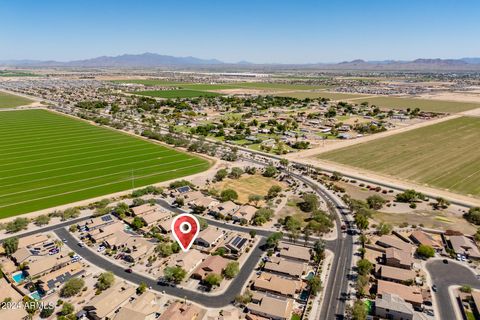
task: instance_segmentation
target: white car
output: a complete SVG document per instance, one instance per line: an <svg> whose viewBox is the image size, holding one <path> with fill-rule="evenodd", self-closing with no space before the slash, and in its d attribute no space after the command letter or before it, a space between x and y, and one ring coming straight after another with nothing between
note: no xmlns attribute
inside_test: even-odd
<svg viewBox="0 0 480 320"><path fill-rule="evenodd" d="M99 252L101 252L105 250L105 247L103 246L99 246L97 250Z"/></svg>

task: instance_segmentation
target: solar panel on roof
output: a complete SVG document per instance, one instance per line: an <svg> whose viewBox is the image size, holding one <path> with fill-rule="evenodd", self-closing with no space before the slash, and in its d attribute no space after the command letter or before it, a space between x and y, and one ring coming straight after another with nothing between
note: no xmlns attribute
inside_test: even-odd
<svg viewBox="0 0 480 320"><path fill-rule="evenodd" d="M182 186L184 187L180 187L176 190L180 193L185 193L189 191L190 191L190 187L188 186Z"/></svg>
<svg viewBox="0 0 480 320"><path fill-rule="evenodd" d="M102 221L107 222L112 220L112 217L109 215L105 215L107 216L102 216L101 219Z"/></svg>
<svg viewBox="0 0 480 320"><path fill-rule="evenodd" d="M238 237L237 237L232 241L232 245L238 248L240 248L244 245L247 240L246 238Z"/></svg>

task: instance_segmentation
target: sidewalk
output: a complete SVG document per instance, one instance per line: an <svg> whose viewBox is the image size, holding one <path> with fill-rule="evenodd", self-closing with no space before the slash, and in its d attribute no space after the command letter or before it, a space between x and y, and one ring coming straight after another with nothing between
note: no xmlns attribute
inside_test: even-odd
<svg viewBox="0 0 480 320"><path fill-rule="evenodd" d="M311 311L308 318L310 320L315 320L320 319L320 313L323 305L324 297L326 293L325 288L325 284L327 283L331 273L330 271L332 262L334 256L333 252L329 250L325 250L325 258L322 264L322 271L320 276L322 283L322 288L321 293L314 299Z"/></svg>

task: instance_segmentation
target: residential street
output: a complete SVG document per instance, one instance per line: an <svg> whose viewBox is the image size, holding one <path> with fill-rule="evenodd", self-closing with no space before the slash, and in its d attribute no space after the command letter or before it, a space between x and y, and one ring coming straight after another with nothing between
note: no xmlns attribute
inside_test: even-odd
<svg viewBox="0 0 480 320"><path fill-rule="evenodd" d="M471 269L455 261L450 259L448 264L444 264L440 258L426 263L426 267L430 275L433 285L436 285L438 289L436 293L432 291L436 298L437 306L440 311L440 315L439 319L455 319L456 316L449 293L448 288L454 285L462 285L467 284L474 288L480 289L480 279L479 281Z"/></svg>
<svg viewBox="0 0 480 320"><path fill-rule="evenodd" d="M158 284L155 280L137 273L127 273L124 268L110 261L98 254L93 252L89 249L77 245L77 240L72 236L68 230L62 228L54 231L59 238L68 240L66 245L89 262L101 268L112 272L117 276L125 279L136 284L143 282L160 292L164 291L170 295L196 302L206 307L217 308L223 307L231 303L234 299L236 295L240 294L242 288L245 282L247 282L251 272L259 260L263 252L260 247L266 242L262 239L253 250L238 274L224 293L216 296L207 295L199 292L192 291L177 287L163 286Z"/></svg>

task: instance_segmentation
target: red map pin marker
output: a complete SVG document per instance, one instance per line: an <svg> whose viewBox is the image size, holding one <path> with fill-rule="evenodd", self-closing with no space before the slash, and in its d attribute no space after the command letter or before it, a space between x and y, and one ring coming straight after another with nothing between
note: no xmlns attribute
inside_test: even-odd
<svg viewBox="0 0 480 320"><path fill-rule="evenodd" d="M172 222L171 228L173 236L180 246L183 251L186 252L189 250L199 233L200 229L200 225L198 219L194 216L190 214L181 214L176 216Z"/></svg>

